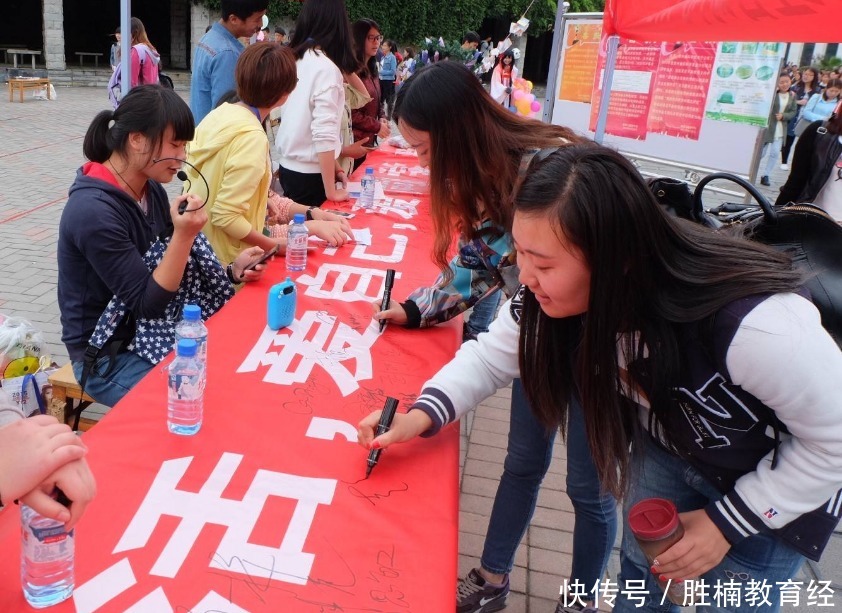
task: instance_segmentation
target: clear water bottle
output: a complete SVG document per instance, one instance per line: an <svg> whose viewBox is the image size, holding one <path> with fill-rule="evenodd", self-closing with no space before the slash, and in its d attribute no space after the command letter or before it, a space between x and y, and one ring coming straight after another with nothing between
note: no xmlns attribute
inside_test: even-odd
<svg viewBox="0 0 842 613"><path fill-rule="evenodd" d="M28 506L21 504L21 582L25 599L33 608L45 608L66 600L72 595L74 587L74 529L67 533L63 523L42 516Z"/></svg>
<svg viewBox="0 0 842 613"><path fill-rule="evenodd" d="M285 256L287 270L296 272L304 270L307 262L308 232L305 222L305 214L298 213L294 215L293 221L289 226L287 238L286 258Z"/></svg>
<svg viewBox="0 0 842 613"><path fill-rule="evenodd" d="M193 304L186 304L183 309L181 321L176 324L175 331L175 342L176 346L181 339L192 339L196 341L197 346L196 355L202 366L206 369L207 361L207 343L208 331L202 319L201 307Z"/></svg>
<svg viewBox="0 0 842 613"><path fill-rule="evenodd" d="M371 166L366 166L365 172L361 182L361 191L358 203L361 208L372 208L374 204L375 186L375 179L374 168Z"/></svg>
<svg viewBox="0 0 842 613"><path fill-rule="evenodd" d="M204 367L197 358L197 342L192 339L183 339L178 342L176 349L177 353L176 357L169 367L168 376L168 428L170 432L181 435L194 435L201 429L203 413L203 396L205 381Z"/></svg>

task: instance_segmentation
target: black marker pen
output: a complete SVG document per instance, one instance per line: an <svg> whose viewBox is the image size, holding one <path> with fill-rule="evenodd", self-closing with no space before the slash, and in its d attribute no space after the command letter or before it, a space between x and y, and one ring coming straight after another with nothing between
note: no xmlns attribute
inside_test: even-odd
<svg viewBox="0 0 842 613"><path fill-rule="evenodd" d="M375 433L375 437L381 435L389 430L397 409L398 404L398 400L391 397L387 397L384 408L381 414L379 422ZM366 478L368 478L371 472L378 462L382 449L372 449L369 454L367 459Z"/></svg>
<svg viewBox="0 0 842 613"><path fill-rule="evenodd" d="M391 299L391 292L393 287L395 276L395 269L387 269L386 273L384 293L381 305L381 311L388 309ZM380 320L379 333L383 332L387 323L386 319Z"/></svg>

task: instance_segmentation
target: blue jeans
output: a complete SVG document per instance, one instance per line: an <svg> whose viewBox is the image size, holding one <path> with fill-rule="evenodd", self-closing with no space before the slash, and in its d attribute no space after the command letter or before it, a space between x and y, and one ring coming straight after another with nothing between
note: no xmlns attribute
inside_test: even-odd
<svg viewBox="0 0 842 613"><path fill-rule="evenodd" d="M100 357L95 363L85 383L84 391L99 403L110 407L113 406L153 368L152 364L130 352L123 352L116 355L113 369L107 373L111 360L109 356ZM74 361L72 365L77 382L82 383L82 377L83 363Z"/></svg>
<svg viewBox="0 0 842 613"><path fill-rule="evenodd" d="M500 290L497 290L482 300L475 304L466 324L466 337L475 338L479 333L487 332L491 323L495 318L500 297Z"/></svg>
<svg viewBox="0 0 842 613"><path fill-rule="evenodd" d="M749 537L732 547L722 562L699 578L706 587L708 606L697 601L696 613L764 611L771 613L780 609L780 595L776 582L793 578L804 561L801 555L769 534L757 534ZM711 483L683 459L659 448L648 437L643 445L636 444L633 452L629 494L624 502L626 511L643 498L657 497L673 500L680 513L700 509L722 496ZM649 568L649 564L637 544L628 525L628 512L624 516L624 530L621 554L620 586L627 580L645 581L646 602L645 609L640 608L638 599L624 599L618 594L613 613L649 611L677 613L681 608L669 604L661 605L662 592ZM740 607L715 598L714 586L718 580L723 585L730 581L739 582L751 580L771 585L768 598L771 605L751 606L743 602L747 592L746 588L740 588Z"/></svg>
<svg viewBox="0 0 842 613"><path fill-rule="evenodd" d="M520 380L516 379L513 384L508 447L504 467L492 510L481 561L482 568L496 574L507 574L512 570L515 554L534 512L541 482L551 462L555 431L546 429L533 415ZM582 410L576 398L570 406L567 442L567 460L568 464L567 491L575 510L575 518L572 579L576 579L590 589L604 574L616 533L616 503L610 495L602 494L585 435Z"/></svg>

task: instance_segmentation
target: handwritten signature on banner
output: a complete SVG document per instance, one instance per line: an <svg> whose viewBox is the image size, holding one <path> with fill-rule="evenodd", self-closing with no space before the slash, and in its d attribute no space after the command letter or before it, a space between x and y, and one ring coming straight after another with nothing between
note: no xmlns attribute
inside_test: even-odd
<svg viewBox="0 0 842 613"><path fill-rule="evenodd" d="M346 576L318 577L312 571L316 555L303 551L319 509L330 507L340 480L311 477L258 469L241 500L222 496L243 460L242 454L226 453L222 455L205 482L196 493L178 487L194 459L190 456L163 462L145 497L114 549L113 554L125 554L146 548L164 516L180 520L149 572L150 576L176 578L203 529L210 524L226 527L216 549L208 556L208 572L227 580L229 588L223 595L211 589L194 607L173 607L162 585L142 596L128 611L140 612L204 611L249 612L235 603L244 600L235 594L235 586L245 586L250 598L265 603L269 589L320 609L324 606L342 607L343 595L353 601L359 596L357 575L334 546L319 547L320 555L339 558L338 563L323 565ZM73 597L77 613L91 613L136 585L135 571L129 558L124 557L76 589ZM398 582L399 573L395 565L396 549L393 545L387 550L378 551L374 569L369 571L364 586L371 601L409 609L408 604ZM272 522L273 542L281 542L277 547L249 542L270 497L284 498L293 502L294 508L286 523ZM313 417L310 422L305 437L332 441L338 436L346 442L356 442L355 426L341 420ZM409 491L407 482L378 492L375 485L360 482L341 482L350 495L372 505L382 500ZM299 594L294 585L324 586L336 593L322 602L320 596ZM371 607L370 611L389 611Z"/></svg>

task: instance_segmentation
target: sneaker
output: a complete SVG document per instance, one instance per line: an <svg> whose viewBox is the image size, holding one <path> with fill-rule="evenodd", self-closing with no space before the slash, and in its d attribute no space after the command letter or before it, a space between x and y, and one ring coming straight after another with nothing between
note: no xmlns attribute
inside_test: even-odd
<svg viewBox="0 0 842 613"><path fill-rule="evenodd" d="M764 175L765 176L762 176L760 181L761 185L767 186L771 185L769 177Z"/></svg>
<svg viewBox="0 0 842 613"><path fill-rule="evenodd" d="M506 575L504 583L496 587L488 582L479 574L478 569L472 569L465 578L459 580L457 587L456 599L457 603L456 613L488 613L501 610L506 607L506 601L509 591L509 579Z"/></svg>
<svg viewBox="0 0 842 613"><path fill-rule="evenodd" d="M789 165L790 164L784 163L780 165L780 169L783 170L789 170Z"/></svg>

